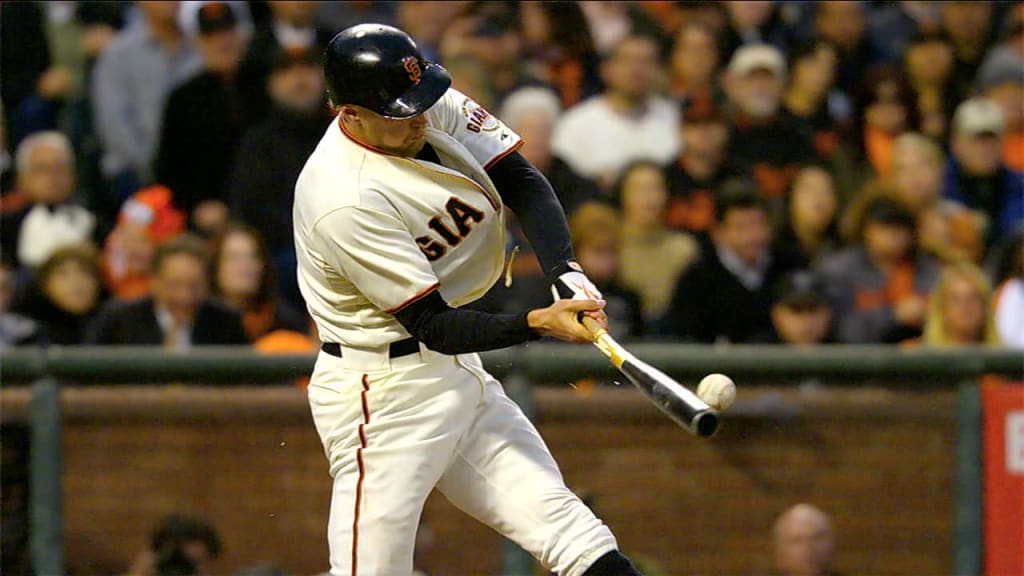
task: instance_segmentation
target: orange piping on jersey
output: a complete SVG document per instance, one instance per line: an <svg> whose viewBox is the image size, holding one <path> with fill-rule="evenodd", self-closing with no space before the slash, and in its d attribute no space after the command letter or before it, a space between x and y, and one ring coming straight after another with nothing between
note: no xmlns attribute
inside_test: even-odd
<svg viewBox="0 0 1024 576"><path fill-rule="evenodd" d="M352 576L358 576L358 530L362 497L362 489L365 477L365 467L363 459L363 452L367 446L367 441L364 427L369 424L370 418L367 396L369 390L368 375L364 373L362 380L361 402L363 421L358 427L360 445L356 453L358 469L358 477L355 496L352 545L351 572Z"/></svg>
<svg viewBox="0 0 1024 576"><path fill-rule="evenodd" d="M489 161L484 167L485 171L490 169L492 167L503 158L519 149L523 144L523 140L521 140L515 144L499 154Z"/></svg>
<svg viewBox="0 0 1024 576"><path fill-rule="evenodd" d="M394 314L400 311L406 307L420 300L439 288L440 282L433 283L434 284L415 294L398 305L383 312L389 314Z"/></svg>
<svg viewBox="0 0 1024 576"><path fill-rule="evenodd" d="M407 161L413 165L419 167L441 174L462 179L471 183L483 193L494 210L499 212L499 207L489 193L485 190L476 182L470 178L427 168L416 162L411 158L406 157L390 153L375 147L359 140L346 130L339 116L338 125L340 129L347 138L355 144L372 152L399 159ZM517 145L504 152L489 163L489 165L503 157L520 146L523 143L520 141Z"/></svg>
<svg viewBox="0 0 1024 576"><path fill-rule="evenodd" d="M403 158L403 157L383 150L361 141L349 132L345 127L339 115L338 122L337 122L340 129L347 138L357 145L376 153L397 158Z"/></svg>

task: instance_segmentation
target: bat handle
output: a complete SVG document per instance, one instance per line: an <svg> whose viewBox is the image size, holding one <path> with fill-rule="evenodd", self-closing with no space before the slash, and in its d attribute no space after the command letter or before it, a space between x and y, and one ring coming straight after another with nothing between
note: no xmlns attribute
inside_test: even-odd
<svg viewBox="0 0 1024 576"><path fill-rule="evenodd" d="M594 319L581 314L580 321L591 334L595 341L599 339L604 335L608 334L607 330L601 326L599 322Z"/></svg>

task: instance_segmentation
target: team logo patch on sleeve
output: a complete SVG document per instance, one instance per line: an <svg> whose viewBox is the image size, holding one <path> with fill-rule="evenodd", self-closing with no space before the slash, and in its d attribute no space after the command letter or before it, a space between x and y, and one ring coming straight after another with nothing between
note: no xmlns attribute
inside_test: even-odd
<svg viewBox="0 0 1024 576"><path fill-rule="evenodd" d="M472 132L478 133L482 131L492 131L498 129L499 125L498 120L472 99L466 98L461 105L462 114L467 118L467 129Z"/></svg>

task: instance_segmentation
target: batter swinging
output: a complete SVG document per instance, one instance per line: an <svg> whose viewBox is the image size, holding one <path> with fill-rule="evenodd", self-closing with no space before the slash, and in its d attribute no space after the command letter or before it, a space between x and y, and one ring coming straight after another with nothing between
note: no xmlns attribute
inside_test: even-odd
<svg viewBox="0 0 1024 576"><path fill-rule="evenodd" d="M328 535L332 575L410 575L415 535L424 502L435 486L456 506L521 545L549 569L568 576L639 574L618 550L613 534L565 485L556 464L535 428L484 369L476 352L514 345L546 335L577 343L591 339L576 317L580 312L604 322L600 294L573 260L565 219L549 183L518 152L520 137L466 96L450 88L451 77L440 65L427 62L406 33L386 25L366 24L346 29L331 41L323 61L330 98L338 113L298 177L293 213L300 287L324 343L308 387L312 415L329 461L333 490ZM556 300L550 307L513 315L491 314L457 308L482 296L499 279L504 263L504 206L514 209L552 282Z"/></svg>

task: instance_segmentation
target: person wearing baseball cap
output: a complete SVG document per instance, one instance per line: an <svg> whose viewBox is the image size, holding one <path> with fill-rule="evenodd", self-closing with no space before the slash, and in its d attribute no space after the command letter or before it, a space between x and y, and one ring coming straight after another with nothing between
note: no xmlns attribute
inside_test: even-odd
<svg viewBox="0 0 1024 576"><path fill-rule="evenodd" d="M1014 170L1024 170L1024 54L1021 49L1024 45L1024 5L1018 5L1004 24L1002 44L992 49L987 56L976 78L976 88L978 93L1000 105L1006 122L1003 145L1003 158L1007 165Z"/></svg>
<svg viewBox="0 0 1024 576"><path fill-rule="evenodd" d="M774 341L788 345L801 346L820 344L828 341L830 328L833 315L827 294L826 286L820 276L809 270L797 270L786 275L776 284L771 312Z"/></svg>
<svg viewBox="0 0 1024 576"><path fill-rule="evenodd" d="M726 155L739 166L753 175L762 194L771 199L780 198L799 165L815 158L810 130L806 125L781 113L782 96L786 81L786 67L782 52L769 44L749 44L737 49L728 65L724 85L731 109L729 143Z"/></svg>
<svg viewBox="0 0 1024 576"><path fill-rule="evenodd" d="M239 95L237 84L237 71L245 49L246 37L240 26L240 16L228 2L207 2L196 11L196 35L193 41L203 61L203 71L171 92L165 108L163 126L154 169L157 182L171 189L176 206L190 215L191 227L203 233L215 233L226 221L228 212L225 200L228 179L236 147L245 125L245 106Z"/></svg>
<svg viewBox="0 0 1024 576"><path fill-rule="evenodd" d="M1005 121L1001 108L993 101L983 98L972 98L959 105L953 118L951 144L951 157L947 167L945 186L945 196L987 217L986 244L990 246L1001 238L1010 234L1024 223L1024 173L1010 169L1005 165L1002 155L1002 141L1005 131Z"/></svg>

